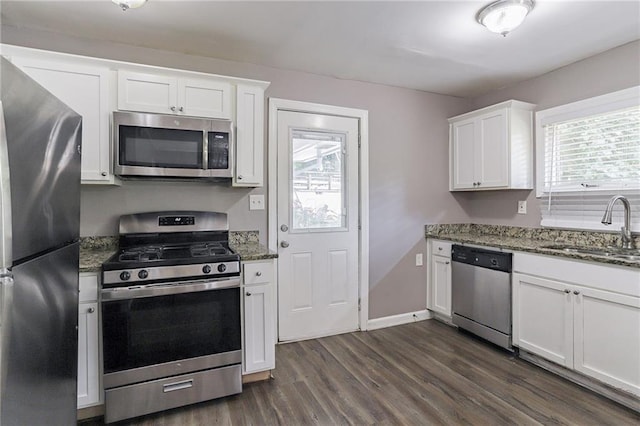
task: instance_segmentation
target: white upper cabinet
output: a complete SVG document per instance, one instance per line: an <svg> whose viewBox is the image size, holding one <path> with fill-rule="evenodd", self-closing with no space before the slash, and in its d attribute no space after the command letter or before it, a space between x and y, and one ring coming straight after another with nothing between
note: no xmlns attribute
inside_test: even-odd
<svg viewBox="0 0 640 426"><path fill-rule="evenodd" d="M133 111L203 117L231 119L231 83L206 79L192 78L135 72L120 70L118 74L118 109Z"/></svg>
<svg viewBox="0 0 640 426"><path fill-rule="evenodd" d="M532 121L534 105L517 101L507 101L487 108L450 118L450 191L456 191L510 189L533 189L533 155Z"/></svg>
<svg viewBox="0 0 640 426"><path fill-rule="evenodd" d="M261 87L245 85L238 85L236 100L236 151L235 168L233 186L243 186L256 187L263 186L264 176L263 166L264 140L264 91Z"/></svg>
<svg viewBox="0 0 640 426"><path fill-rule="evenodd" d="M111 172L109 126L109 69L105 67L81 65L73 62L34 59L27 57L13 56L11 61L50 92L82 116L82 155L81 178L83 184L114 184L114 176Z"/></svg>

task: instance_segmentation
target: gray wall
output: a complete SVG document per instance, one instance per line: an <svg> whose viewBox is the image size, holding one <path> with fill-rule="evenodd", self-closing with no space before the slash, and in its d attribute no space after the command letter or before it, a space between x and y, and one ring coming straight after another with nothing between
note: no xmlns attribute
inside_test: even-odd
<svg viewBox="0 0 640 426"><path fill-rule="evenodd" d="M473 109L483 107L511 99L515 99L536 104L538 110L544 109L640 85L640 41L635 41L567 66L533 79L484 95L473 100ZM540 210L534 191L493 191L485 193L474 193L455 195L457 199L467 202L467 212L472 222L477 223L536 227L540 227ZM525 216L516 214L518 200L527 200L528 212Z"/></svg>
<svg viewBox="0 0 640 426"><path fill-rule="evenodd" d="M446 118L471 110L471 102L463 99L380 85L338 79L316 75L137 47L69 37L3 26L1 36L4 43L97 57L271 81L267 96L364 109L369 111L370 184L370 319L425 309L427 267L415 267L415 253L426 253L426 244L423 236L425 223L468 222L469 200L452 196L448 191L448 130ZM266 188L251 190L189 183L163 184L144 182L125 182L122 187L82 187L81 235L113 235L117 233L117 217L121 214L159 209L206 209L226 211L230 214L230 225L233 230L260 230L262 242L266 242L267 212L248 211L248 193L266 193Z"/></svg>

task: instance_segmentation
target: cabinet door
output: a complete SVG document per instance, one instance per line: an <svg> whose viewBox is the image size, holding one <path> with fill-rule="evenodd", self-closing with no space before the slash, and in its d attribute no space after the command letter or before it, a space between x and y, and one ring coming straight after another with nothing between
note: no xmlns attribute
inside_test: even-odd
<svg viewBox="0 0 640 426"><path fill-rule="evenodd" d="M573 320L572 287L564 283L543 279L522 274L513 273L513 344L530 352L569 368L573 367Z"/></svg>
<svg viewBox="0 0 640 426"><path fill-rule="evenodd" d="M475 155L476 162L475 169L475 173L479 188L493 188L508 187L509 183L509 161L508 116L508 112L506 108L501 110L487 114L477 118L476 127L477 135Z"/></svg>
<svg viewBox="0 0 640 426"><path fill-rule="evenodd" d="M178 79L178 112L189 116L231 119L231 86L229 83L200 79L188 79Z"/></svg>
<svg viewBox="0 0 640 426"><path fill-rule="evenodd" d="M78 332L78 380L77 384L78 398L78 408L94 405L100 402L99 369L98 361L99 359L99 338L98 305L95 303L82 303L79 305Z"/></svg>
<svg viewBox="0 0 640 426"><path fill-rule="evenodd" d="M474 173L476 149L475 137L476 127L475 121L473 119L451 124L451 153L452 157L451 162L451 190L466 189L471 189L475 188L474 183L477 181Z"/></svg>
<svg viewBox="0 0 640 426"><path fill-rule="evenodd" d="M122 71L118 71L118 110L124 110L157 113L169 114L178 112L177 95L177 79L173 77Z"/></svg>
<svg viewBox="0 0 640 426"><path fill-rule="evenodd" d="M431 302L433 311L451 318L451 270L450 259L446 257L431 255L431 281L432 285L431 292Z"/></svg>
<svg viewBox="0 0 640 426"><path fill-rule="evenodd" d="M236 143L236 167L233 180L233 186L242 186L259 187L263 185L264 119L264 90L258 87L237 85Z"/></svg>
<svg viewBox="0 0 640 426"><path fill-rule="evenodd" d="M574 330L575 334L574 347L574 369L609 384L640 396L640 298L597 290L577 287L574 297Z"/></svg>
<svg viewBox="0 0 640 426"><path fill-rule="evenodd" d="M245 335L244 348L244 373L251 373L275 368L275 329L272 290L272 284L264 284L244 287L244 331Z"/></svg>
<svg viewBox="0 0 640 426"><path fill-rule="evenodd" d="M32 78L82 116L82 156L81 177L83 183L113 183L113 176L110 170L109 110L108 99L108 72L106 68L78 66L74 64L42 61L20 58L14 58L13 62Z"/></svg>

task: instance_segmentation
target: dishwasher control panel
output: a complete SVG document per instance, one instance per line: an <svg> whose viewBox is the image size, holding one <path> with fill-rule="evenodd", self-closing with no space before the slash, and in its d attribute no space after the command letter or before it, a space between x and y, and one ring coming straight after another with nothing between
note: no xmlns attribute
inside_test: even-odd
<svg viewBox="0 0 640 426"><path fill-rule="evenodd" d="M511 272L512 268L512 253L507 253L496 251L477 248L458 245L452 245L451 258L453 262L459 262L485 268L507 272Z"/></svg>

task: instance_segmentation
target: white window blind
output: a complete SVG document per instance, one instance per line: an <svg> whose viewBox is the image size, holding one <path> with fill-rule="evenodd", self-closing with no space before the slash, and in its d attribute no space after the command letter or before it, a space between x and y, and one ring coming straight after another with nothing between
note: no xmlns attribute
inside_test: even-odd
<svg viewBox="0 0 640 426"><path fill-rule="evenodd" d="M640 88L633 88L628 90L544 111L537 114L537 183L541 206L542 226L602 230L618 230L623 222L623 210L621 205L614 208L614 224L608 227L600 223L606 204L611 197L617 194L625 195L632 204L632 230L640 232Z"/></svg>

